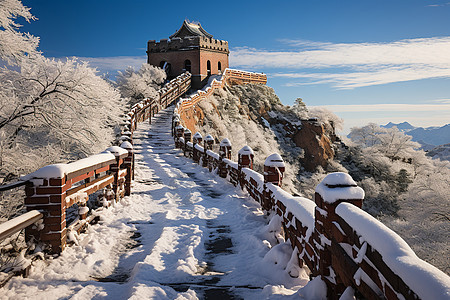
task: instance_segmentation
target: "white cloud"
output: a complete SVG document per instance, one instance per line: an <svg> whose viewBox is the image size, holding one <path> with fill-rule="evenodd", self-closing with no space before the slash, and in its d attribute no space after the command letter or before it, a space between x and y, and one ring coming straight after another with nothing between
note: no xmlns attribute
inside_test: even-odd
<svg viewBox="0 0 450 300"><path fill-rule="evenodd" d="M323 106L335 112L432 112L436 111L443 112L448 111L450 116L450 103L445 104L370 104L348 105L331 105ZM313 105L309 107L314 107Z"/></svg>
<svg viewBox="0 0 450 300"><path fill-rule="evenodd" d="M446 2L448 3L438 4L432 4L426 6L428 7L442 7L450 5L450 2Z"/></svg>
<svg viewBox="0 0 450 300"><path fill-rule="evenodd" d="M437 99L433 100L429 100L425 102L435 103L448 104L450 104L450 99Z"/></svg>
<svg viewBox="0 0 450 300"><path fill-rule="evenodd" d="M297 40L282 40L282 42L300 48L292 51L270 51L244 47L233 49L230 55L230 63L234 66L253 69L258 68L265 68L274 69L279 71L271 76L277 77L294 78L303 80L287 83L292 86L310 84L319 84L328 83L339 89L345 89L396 82L434 78L450 78L450 37L436 37L432 38L407 39L389 43L326 43ZM298 71L307 69L308 71Z"/></svg>

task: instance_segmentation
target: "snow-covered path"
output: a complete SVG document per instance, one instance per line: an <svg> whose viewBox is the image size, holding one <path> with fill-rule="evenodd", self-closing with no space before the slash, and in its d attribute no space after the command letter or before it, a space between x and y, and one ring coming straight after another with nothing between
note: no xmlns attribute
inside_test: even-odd
<svg viewBox="0 0 450 300"><path fill-rule="evenodd" d="M173 142L170 132L171 110L167 109L154 118L152 125L142 124L134 134L136 157L135 181L132 190L132 196L125 198L112 208L103 210L100 223L89 227L86 233L78 237L79 244L66 248L62 255L52 260L36 262L29 278L13 278L0 292L1 299L211 299L254 299L275 298L292 294L307 282L306 277L293 279L283 270L282 264L275 265L264 259L265 254L269 251L267 219L257 203L223 179L210 173L183 156L180 150L174 149ZM290 258L288 249L285 257Z"/></svg>

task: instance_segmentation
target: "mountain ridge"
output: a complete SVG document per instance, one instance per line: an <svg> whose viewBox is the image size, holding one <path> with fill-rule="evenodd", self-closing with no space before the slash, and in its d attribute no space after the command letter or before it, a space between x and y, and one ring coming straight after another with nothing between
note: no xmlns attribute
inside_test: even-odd
<svg viewBox="0 0 450 300"><path fill-rule="evenodd" d="M381 125L381 127L386 128L391 128L395 126L401 131L408 135L412 136L412 140L420 143L425 146L426 145L438 146L450 143L450 124L447 124L440 127L436 126L430 127L416 127L407 122L398 123L398 124L390 122L385 125Z"/></svg>

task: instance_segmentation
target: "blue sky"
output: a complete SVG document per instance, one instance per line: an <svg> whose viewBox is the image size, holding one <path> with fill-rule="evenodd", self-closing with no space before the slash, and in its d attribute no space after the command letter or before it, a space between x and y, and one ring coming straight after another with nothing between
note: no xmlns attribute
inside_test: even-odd
<svg viewBox="0 0 450 300"><path fill-rule="evenodd" d="M202 26L216 38L228 41L230 46L230 65L234 68L267 73L269 78L268 85L274 88L283 103L289 105L299 96L309 106L326 106L345 120L346 129L372 122L381 124L407 121L417 126L439 126L450 122L450 0L430 0L284 1L192 1L97 0L61 1L52 0L37 1L27 0L23 2L39 20L26 25L21 29L41 38L40 49L48 57L78 56L89 60L102 71L114 72L129 65L138 66L145 62L146 40L167 38L179 28L184 19L201 22Z"/></svg>

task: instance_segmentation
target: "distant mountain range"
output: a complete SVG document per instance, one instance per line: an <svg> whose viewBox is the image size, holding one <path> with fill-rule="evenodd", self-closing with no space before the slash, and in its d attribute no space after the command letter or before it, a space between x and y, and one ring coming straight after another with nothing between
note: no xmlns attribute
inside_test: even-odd
<svg viewBox="0 0 450 300"><path fill-rule="evenodd" d="M430 127L426 128L413 126L407 122L397 124L390 122L386 125L380 126L386 128L391 128L395 126L406 134L412 136L412 140L421 143L423 146L424 150L430 150L437 146L446 144L450 143L450 124L447 124L441 127Z"/></svg>

